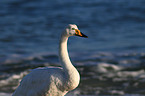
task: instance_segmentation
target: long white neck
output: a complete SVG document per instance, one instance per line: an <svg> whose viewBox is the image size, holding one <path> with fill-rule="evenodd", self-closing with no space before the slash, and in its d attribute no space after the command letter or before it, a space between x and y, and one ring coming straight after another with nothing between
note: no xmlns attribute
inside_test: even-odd
<svg viewBox="0 0 145 96"><path fill-rule="evenodd" d="M79 83L80 79L79 73L78 72L74 66L73 66L71 62L68 54L67 47L68 36L67 36L63 34L61 36L59 48L59 55L62 66L64 71L67 78L67 82L71 88L68 88L68 90L71 90L77 87Z"/></svg>

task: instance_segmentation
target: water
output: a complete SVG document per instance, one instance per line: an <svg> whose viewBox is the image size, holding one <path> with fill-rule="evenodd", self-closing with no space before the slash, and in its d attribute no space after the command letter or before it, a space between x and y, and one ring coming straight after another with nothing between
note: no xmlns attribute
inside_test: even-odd
<svg viewBox="0 0 145 96"><path fill-rule="evenodd" d="M144 38L145 36L145 5L144 7L145 1L143 0L116 0L118 1L110 0L111 1L103 0L95 0L91 1L77 0L36 0L0 0L0 68L0 96L10 96L16 88L20 80L34 68L49 66L60 66L59 63L57 54L58 52L58 47L59 37L61 33L64 29L67 24L73 23L78 25L80 30L89 37L88 39L73 37L69 38L69 46L68 46L71 59L79 71L81 75L81 81L79 87L73 91L68 94L68 96L73 95L139 95L145 95L145 52L144 54L145 48Z"/></svg>

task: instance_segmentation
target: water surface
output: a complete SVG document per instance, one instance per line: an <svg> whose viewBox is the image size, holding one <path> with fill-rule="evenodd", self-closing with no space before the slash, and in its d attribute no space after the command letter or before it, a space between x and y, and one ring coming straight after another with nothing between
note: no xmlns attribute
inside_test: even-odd
<svg viewBox="0 0 145 96"><path fill-rule="evenodd" d="M105 0L96 0L90 1L78 0L48 0L1 0L0 3L0 96L9 96L16 88L20 80L33 69L40 67L59 66L58 55L57 56L59 39L61 33L64 29L66 25L72 23L78 25L80 30L90 38L86 39L77 37L70 37L68 46L71 59L73 63L79 71L81 75L81 81L79 87L75 90L69 93L68 96L73 94L76 95L132 95L145 95L145 52L145 42L144 44L145 30L145 1L143 0L120 0L116 1L112 0L109 1Z"/></svg>

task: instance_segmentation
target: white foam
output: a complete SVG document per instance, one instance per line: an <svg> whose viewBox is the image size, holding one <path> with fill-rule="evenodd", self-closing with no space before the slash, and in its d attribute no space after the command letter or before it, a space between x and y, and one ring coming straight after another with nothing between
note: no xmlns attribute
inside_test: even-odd
<svg viewBox="0 0 145 96"><path fill-rule="evenodd" d="M122 91L115 90L112 90L108 92L111 93L113 96L113 94L116 95L122 95L126 94Z"/></svg>
<svg viewBox="0 0 145 96"><path fill-rule="evenodd" d="M122 67L120 66L115 65L106 63L100 63L97 65L97 69L95 69L99 72L104 73L108 73L110 71L118 71L122 69Z"/></svg>
<svg viewBox="0 0 145 96"><path fill-rule="evenodd" d="M11 93L0 93L0 96L11 96L13 94Z"/></svg>
<svg viewBox="0 0 145 96"><path fill-rule="evenodd" d="M137 71L129 71L117 72L117 76L122 77L136 77L144 73L145 73L145 71L144 70L141 70Z"/></svg>
<svg viewBox="0 0 145 96"><path fill-rule="evenodd" d="M13 82L18 83L20 79L21 80L23 77L24 76L29 73L27 72L29 71L25 71L23 72L19 73L21 74L16 74L12 75L8 78L4 80L0 80L0 87L3 87L9 85ZM1 95L0 94L0 96L1 96Z"/></svg>

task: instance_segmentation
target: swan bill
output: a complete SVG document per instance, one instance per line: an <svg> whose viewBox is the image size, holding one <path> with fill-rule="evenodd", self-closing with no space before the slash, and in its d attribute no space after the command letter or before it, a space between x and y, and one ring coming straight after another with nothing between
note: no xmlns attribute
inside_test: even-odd
<svg viewBox="0 0 145 96"><path fill-rule="evenodd" d="M88 38L89 37L84 34L79 31L81 30L75 29L75 34L76 36Z"/></svg>

